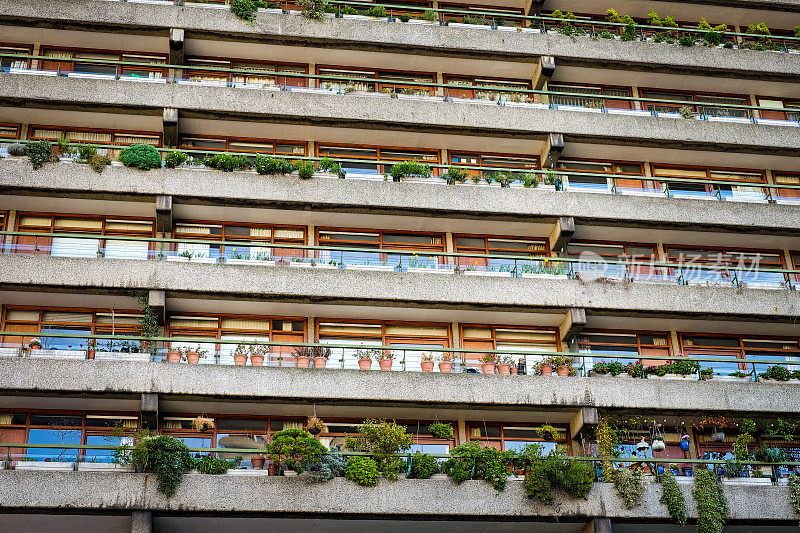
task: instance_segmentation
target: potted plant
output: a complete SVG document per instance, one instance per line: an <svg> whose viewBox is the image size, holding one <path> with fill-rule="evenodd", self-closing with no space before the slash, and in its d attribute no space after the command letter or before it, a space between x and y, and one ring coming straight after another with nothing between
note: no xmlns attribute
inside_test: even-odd
<svg viewBox="0 0 800 533"><path fill-rule="evenodd" d="M564 377L570 375L570 370L573 364L574 358L569 356L556 356L554 359L554 366L556 367L557 375Z"/></svg>
<svg viewBox="0 0 800 533"><path fill-rule="evenodd" d="M453 369L454 363L454 355L450 352L442 352L439 357L438 367L440 372L445 373L451 373Z"/></svg>
<svg viewBox="0 0 800 533"><path fill-rule="evenodd" d="M262 366L265 358L265 354L268 353L268 347L264 345L249 345L249 351L251 363L252 366ZM246 362L246 356L245 354L245 364Z"/></svg>
<svg viewBox="0 0 800 533"><path fill-rule="evenodd" d="M482 365L481 369L484 374L495 374L495 367L497 360L497 355L492 353L485 353L480 359Z"/></svg>
<svg viewBox="0 0 800 533"><path fill-rule="evenodd" d="M510 367L510 371L511 375L518 375L519 369L519 367L515 364L512 363Z"/></svg>
<svg viewBox="0 0 800 533"><path fill-rule="evenodd" d="M267 446L267 450L270 460L280 467L284 467L284 475L296 475L303 472L303 465L318 461L327 450L320 442L304 430L294 428L281 431L272 436L272 440Z"/></svg>
<svg viewBox="0 0 800 533"><path fill-rule="evenodd" d="M614 377L622 375L622 376L626 375L625 370L626 370L625 365L618 361L605 362L601 360L601 361L594 363L590 372L590 376L610 376Z"/></svg>
<svg viewBox="0 0 800 533"><path fill-rule="evenodd" d="M328 431L327 425L320 419L316 417L309 417L306 424L308 432L312 435L316 437L320 433Z"/></svg>
<svg viewBox="0 0 800 533"><path fill-rule="evenodd" d="M420 365L423 372L433 372L433 355L423 352L421 355L421 360Z"/></svg>
<svg viewBox="0 0 800 533"><path fill-rule="evenodd" d="M166 360L170 363L178 363L184 358L182 349L179 347L173 347L168 351Z"/></svg>
<svg viewBox="0 0 800 533"><path fill-rule="evenodd" d="M311 348L313 363L314 361L314 367L321 369L325 368L327 361L331 354L331 349L327 347L316 346ZM318 339L316 342L319 343Z"/></svg>
<svg viewBox="0 0 800 533"><path fill-rule="evenodd" d="M650 445L646 442L644 437L642 437L641 441L636 445L637 451L641 453L645 453L650 447Z"/></svg>
<svg viewBox="0 0 800 533"><path fill-rule="evenodd" d="M690 437L688 434L684 434L683 436L682 434L679 444L680 449L685 452L690 450L690 445Z"/></svg>
<svg viewBox="0 0 800 533"><path fill-rule="evenodd" d="M28 345L28 349L31 350L41 350L43 347L41 340L37 338L34 338L29 341Z"/></svg>
<svg viewBox="0 0 800 533"><path fill-rule="evenodd" d="M215 424L213 419L201 416L198 416L192 420L192 426L194 430L201 432L205 432L211 430L215 428Z"/></svg>
<svg viewBox="0 0 800 533"><path fill-rule="evenodd" d="M236 348L233 355L234 359L234 364L237 366L242 366L246 365L248 354L250 349L247 345L239 343Z"/></svg>
<svg viewBox="0 0 800 533"><path fill-rule="evenodd" d="M652 444L652 452L658 452L666 450L666 446L662 436L654 436Z"/></svg>
<svg viewBox="0 0 800 533"><path fill-rule="evenodd" d="M395 357L394 353L388 350L377 350L377 359L379 364L380 370L385 371L390 371L392 368L393 360Z"/></svg>
<svg viewBox="0 0 800 533"><path fill-rule="evenodd" d="M759 378L763 380L768 380L780 382L785 382L790 380L792 373L785 367L779 365L775 365L769 367L766 371L759 374Z"/></svg>
<svg viewBox="0 0 800 533"><path fill-rule="evenodd" d="M358 361L359 367L362 370L367 370L371 369L373 355L372 350L363 349L359 349L355 351L354 356Z"/></svg>
<svg viewBox="0 0 800 533"><path fill-rule="evenodd" d="M656 367L648 367L646 371L648 378L663 379L694 379L699 371L699 363L695 361L679 359L670 363L663 364Z"/></svg>
<svg viewBox="0 0 800 533"><path fill-rule="evenodd" d="M540 362L536 362L535 369L540 375L545 376L552 376L555 363L555 357L550 356L543 358Z"/></svg>
<svg viewBox="0 0 800 533"><path fill-rule="evenodd" d="M437 422L428 426L428 430L432 437L439 439L448 440L452 440L454 435L454 430L453 425Z"/></svg>
<svg viewBox="0 0 800 533"><path fill-rule="evenodd" d="M510 375L511 364L513 363L513 359L509 356L505 356L500 358L498 362L497 368L499 375Z"/></svg>
<svg viewBox="0 0 800 533"><path fill-rule="evenodd" d="M262 470L264 466L266 460L264 456L259 455L255 455L251 457L251 462L253 469L258 470ZM274 475L273 473L269 475Z"/></svg>
<svg viewBox="0 0 800 533"><path fill-rule="evenodd" d="M311 348L303 346L301 347L295 347L294 352L296 360L296 364L297 368L309 368L311 360Z"/></svg>
<svg viewBox="0 0 800 533"><path fill-rule="evenodd" d="M543 440L547 442L554 442L558 441L559 433L557 428L548 424L544 424L546 425L541 426L537 431L538 436Z"/></svg>
<svg viewBox="0 0 800 533"><path fill-rule="evenodd" d="M195 350L188 349L186 352L186 359L189 364L198 364L200 359L205 357L207 350L203 350L199 344Z"/></svg>
<svg viewBox="0 0 800 533"><path fill-rule="evenodd" d="M708 367L700 370L700 379L703 380L709 380L713 379L714 375L714 371L712 367Z"/></svg>
<svg viewBox="0 0 800 533"><path fill-rule="evenodd" d="M95 358L96 350L96 339L93 338L88 340L87 351L87 359L93 359Z"/></svg>

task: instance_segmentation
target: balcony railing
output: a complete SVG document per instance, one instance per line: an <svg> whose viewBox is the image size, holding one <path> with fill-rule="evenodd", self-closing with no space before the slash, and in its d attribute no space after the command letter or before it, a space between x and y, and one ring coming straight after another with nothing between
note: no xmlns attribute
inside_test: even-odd
<svg viewBox="0 0 800 533"><path fill-rule="evenodd" d="M648 98L621 96L605 97L601 95L589 97L584 93L516 88L504 86L480 85L465 85L379 78L370 78L315 74L285 73L275 71L189 65L158 64L107 59L80 59L80 63L164 70L206 72L211 75L244 75L274 78L274 83L259 82L254 83L231 81L224 79L195 80L175 75L171 77L155 72L148 76L132 74L105 74L9 67L3 69L3 73L46 76L61 76L133 82L271 90L333 94L356 94L373 97L455 101L478 104L525 107L652 117L684 118L701 120L775 125L800 126L797 108L791 108L724 103L710 103L706 101ZM2 53L0 57L22 61L55 61L52 57L38 55ZM535 97L562 99L566 101L584 100L590 98L589 105L563 105L534 102ZM786 113L787 120L757 118L757 111ZM318 80L321 86L324 82L334 82L331 88L297 86L300 80ZM379 85L388 91L363 90L366 84ZM473 91L476 97L462 97L464 91ZM629 109L637 103L644 109ZM283 85L276 82L280 78L287 80ZM686 108L688 112L681 113L681 108ZM442 94L433 96L440 89ZM350 84L341 88L341 83Z"/></svg>
<svg viewBox="0 0 800 533"><path fill-rule="evenodd" d="M577 278L586 281L597 279L675 285L691 285L794 290L800 278L800 270L761 267L756 253L749 263L743 261L700 262L690 256L683 262L638 261L631 259L607 259L593 254L589 257L554 257L543 255L485 254L406 249L330 246L315 246L240 240L183 239L77 233L0 231L0 236L48 239L48 244L4 242L2 252L6 254L43 255L84 259L114 259L297 268L312 268L322 270L362 270L518 278L562 279Z"/></svg>
<svg viewBox="0 0 800 533"><path fill-rule="evenodd" d="M593 363L610 361L629 362L617 378L737 381L764 381L800 385L800 362L793 356L736 357L708 355L641 355L636 353L555 351L544 349L514 348L494 349L456 348L422 344L384 345L330 338L320 342L288 342L234 335L221 339L211 337L122 335L112 334L69 333L65 330L50 332L1 331L0 357L46 359L55 359L182 363L189 364L236 366L255 366L297 368L298 351L307 354L309 349L326 354L324 368L372 370L381 365L360 365L359 359L390 360L384 371L426 371L441 373L492 374L499 373L532 376L540 374L542 364L567 367L570 375L587 376L601 375L592 370ZM685 368L659 376L655 369L662 365L682 362ZM727 374L714 373L713 366L716 362L728 369L733 363L740 370ZM430 360L452 364L447 366L423 370L421 362ZM22 338L39 340L41 347L31 347L30 340L23 343ZM299 368L315 368L313 359L304 364ZM196 353L200 357L190 359L187 352ZM784 379L774 371L774 367L781 369ZM599 379L615 379L608 376Z"/></svg>

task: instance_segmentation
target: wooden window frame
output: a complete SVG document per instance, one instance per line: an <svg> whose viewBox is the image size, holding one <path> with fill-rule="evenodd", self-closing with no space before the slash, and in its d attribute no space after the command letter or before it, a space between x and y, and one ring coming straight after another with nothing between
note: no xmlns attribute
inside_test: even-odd
<svg viewBox="0 0 800 533"><path fill-rule="evenodd" d="M186 150L194 150L212 152L250 153L276 155L286 155L300 157L305 157L308 151L307 144L305 141L237 137L185 133L181 133L179 141L179 148ZM194 147L183 144L184 139L188 138L211 140L220 140L225 141L225 149L198 147ZM243 142L265 144L272 144L274 149L270 152L260 150L254 151L231 149L230 142ZM277 151L277 144L285 144L303 147L303 153L299 154L280 152Z"/></svg>
<svg viewBox="0 0 800 533"><path fill-rule="evenodd" d="M76 62L75 53L91 53L111 55L117 55L117 60L122 61L123 56L128 55L135 55L164 60L164 64L168 64L169 60L169 55L156 52L144 52L132 50L111 50L90 48L55 46L46 45L41 47L39 55L44 56L46 52L54 51L67 52L72 52L72 56L71 60L57 58L51 59L43 59L39 60L40 64L45 62L52 63L58 63L57 72L73 72L75 63L80 63L80 57ZM133 66L116 65L115 72L117 77L122 75L122 69L145 72L160 72L164 77L168 76L168 68L158 68L158 64L154 63L153 67ZM63 64L70 65L67 69L63 68Z"/></svg>
<svg viewBox="0 0 800 533"><path fill-rule="evenodd" d="M494 421L466 421L465 426L466 438L467 442L492 443L500 443L500 450L505 451L505 441L519 441L530 442L531 444L545 442L547 442L540 438L505 437L504 432L504 426L524 427L534 429L541 427L547 423L506 422ZM470 437L470 430L473 428L483 429L488 426L499 427L500 433L500 437ZM569 443L568 435L569 431L568 424L550 424L558 429L560 438L556 443L558 445L565 445Z"/></svg>
<svg viewBox="0 0 800 533"><path fill-rule="evenodd" d="M130 146L132 143L121 143L116 141L115 137L118 135L126 135L148 137L156 137L158 140L158 144L152 146L158 147L162 147L163 143L163 135L161 132L149 131L123 130L112 129L90 128L31 124L28 128L28 140L41 140L39 139L51 140L43 137L33 136L32 134L37 129L60 130L64 136L68 131L93 133L110 134L112 140L107 144L119 146ZM73 141L71 139L70 143L84 143L93 144L92 141L77 140Z"/></svg>
<svg viewBox="0 0 800 533"><path fill-rule="evenodd" d="M271 60L240 58L209 56L187 56L185 61L186 67L183 73L187 79L191 76L196 75L200 77L223 79L227 82L233 83L233 77L241 77L246 79L243 83L248 83L247 79L249 75L245 73L239 73L197 70L198 65L190 65L191 61L227 62L226 65L217 65L221 68L237 68L232 65L238 63L245 63L251 65L263 65L262 70L269 72L270 67L274 69L275 77L275 85L287 85L299 87L309 87L309 78L298 78L293 80L291 73L286 73L279 70L280 67L302 67L304 76L308 74L309 65L306 63L284 62ZM284 78L286 82L290 80L296 81L296 83L280 83L279 78ZM261 74L256 76L262 77L265 75Z"/></svg>
<svg viewBox="0 0 800 533"><path fill-rule="evenodd" d="M4 135L0 134L0 138L5 139L13 139L17 140L20 139L21 131L21 124L15 123L4 123L0 122L0 126L5 127L16 128L16 134L12 136L10 135Z"/></svg>
<svg viewBox="0 0 800 533"><path fill-rule="evenodd" d="M787 336L772 336L737 334L722 334L687 332L678 332L678 341L682 354L689 356L694 355L735 355L735 359L747 359L747 350L754 352L767 352L774 353L779 350L767 350L755 349L751 347L745 347L744 340L784 341L794 343L799 347L795 350L787 351L787 353L793 353L800 357L800 338ZM738 347L718 347L707 345L684 345L684 337L700 337L734 339L738 341ZM738 366L740 371L748 371L747 364L739 362Z"/></svg>

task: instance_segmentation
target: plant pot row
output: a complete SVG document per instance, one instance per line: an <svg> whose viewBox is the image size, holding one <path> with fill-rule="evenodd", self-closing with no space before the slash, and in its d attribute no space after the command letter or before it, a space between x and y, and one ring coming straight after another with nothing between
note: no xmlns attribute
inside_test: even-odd
<svg viewBox="0 0 800 533"><path fill-rule="evenodd" d="M178 363L182 360L181 352L177 350L172 350L167 353L166 359L170 363ZM296 356L296 366L299 368L310 368L311 357L302 356ZM199 364L200 353L190 351L185 353L188 364ZM234 366L245 366L249 357L245 354L234 354ZM265 357L258 354L251 354L250 358L252 366L263 366ZM314 357L314 364L315 368L326 368L327 358L323 357Z"/></svg>
<svg viewBox="0 0 800 533"><path fill-rule="evenodd" d="M556 368L555 369L558 376L564 377L569 376L569 365L563 365ZM546 376L552 376L554 368L552 365L543 364L541 367L541 375Z"/></svg>

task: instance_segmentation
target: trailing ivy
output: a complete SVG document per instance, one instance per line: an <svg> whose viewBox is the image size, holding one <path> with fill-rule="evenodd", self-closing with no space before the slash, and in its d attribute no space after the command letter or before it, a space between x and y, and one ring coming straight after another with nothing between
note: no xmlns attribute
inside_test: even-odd
<svg viewBox="0 0 800 533"><path fill-rule="evenodd" d="M642 475L640 471L628 469L619 469L614 474L614 484L616 489L626 508L632 508L640 503L644 492L644 486L642 480Z"/></svg>
<svg viewBox="0 0 800 533"><path fill-rule="evenodd" d="M790 492L791 503L795 514L800 515L800 478L797 474L793 474L787 479Z"/></svg>
<svg viewBox="0 0 800 533"><path fill-rule="evenodd" d="M700 468L695 477L695 487L692 494L697 503L698 514L697 533L722 533L728 514L728 507L721 483L714 472L705 468Z"/></svg>
<svg viewBox="0 0 800 533"><path fill-rule="evenodd" d="M53 162L56 160L51 143L45 140L44 140L30 142L28 143L25 150L28 157L34 170L40 169L47 162Z"/></svg>
<svg viewBox="0 0 800 533"><path fill-rule="evenodd" d="M230 9L233 14L249 23L253 23L257 9L257 5L251 0L232 0L230 4Z"/></svg>
<svg viewBox="0 0 800 533"><path fill-rule="evenodd" d="M685 525L687 520L686 504L684 495L677 482L676 478L672 472L667 472L662 475L661 481L663 490L660 502L666 506L672 519L679 527Z"/></svg>
<svg viewBox="0 0 800 533"><path fill-rule="evenodd" d="M554 488L561 488L571 496L575 498L585 498L590 491L595 480L595 472L590 464L582 462L569 460L566 456L558 452L551 452L548 456L544 457L534 455L532 458L526 449L526 455L532 459L532 465L522 484L528 498L537 499L546 504L550 504L555 501Z"/></svg>
<svg viewBox="0 0 800 533"><path fill-rule="evenodd" d="M149 305L148 293L145 292L139 295L138 299L142 313L142 317L138 319L140 328L140 332L143 337L157 337L161 332L157 313L154 308ZM142 348L148 350L151 355L156 355L158 347L154 341L142 341Z"/></svg>
<svg viewBox="0 0 800 533"><path fill-rule="evenodd" d="M137 472L154 472L158 480L158 491L170 498L175 493L182 480L182 475L194 467L195 463L186 444L174 437L166 435L144 438L137 444L132 453L132 464Z"/></svg>

